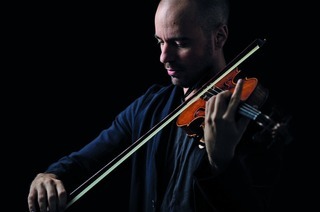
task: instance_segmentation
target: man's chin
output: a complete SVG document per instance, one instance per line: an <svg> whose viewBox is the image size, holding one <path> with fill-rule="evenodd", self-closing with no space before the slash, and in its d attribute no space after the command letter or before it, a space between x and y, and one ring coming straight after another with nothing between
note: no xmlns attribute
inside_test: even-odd
<svg viewBox="0 0 320 212"><path fill-rule="evenodd" d="M179 86L184 88L188 88L193 86L194 84L192 82L188 81L189 82L185 81L180 80L182 79L175 78L171 78L171 81L173 85Z"/></svg>
<svg viewBox="0 0 320 212"><path fill-rule="evenodd" d="M180 82L182 81L176 78L171 78L171 81L173 85L184 87L184 83L182 82Z"/></svg>

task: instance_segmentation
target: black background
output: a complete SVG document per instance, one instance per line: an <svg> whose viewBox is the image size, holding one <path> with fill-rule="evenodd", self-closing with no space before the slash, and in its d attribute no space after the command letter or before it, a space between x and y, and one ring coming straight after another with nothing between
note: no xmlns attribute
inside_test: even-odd
<svg viewBox="0 0 320 212"><path fill-rule="evenodd" d="M27 196L30 182L38 172L42 171L52 162L64 155L78 149L92 139L103 129L108 126L115 116L133 100L143 93L147 87L156 82L168 83L169 79L159 60L159 49L153 36L154 32L153 18L156 1L140 1L92 3L80 2L60 4L53 3L8 5L4 18L3 33L3 45L2 97L3 145L3 164L2 173L6 203L14 209L9 211L27 211ZM285 152L283 175L274 195L272 211L308 210L315 207L316 195L311 195L315 188L315 142L311 135L311 125L306 118L315 112L304 94L311 89L308 82L302 80L305 76L313 72L308 69L308 51L306 51L306 33L302 28L306 21L302 17L300 11L306 12L301 5L281 4L277 1L263 1L243 0L232 2L229 35L229 39L225 49L227 60L231 60L256 38L266 39L266 44L240 66L259 79L262 84L270 90L270 94L292 117L294 140ZM126 185L125 163L112 173L101 183L70 209L76 211L84 211L84 207L94 212L97 208L118 208L114 211L125 210L125 198L127 194L122 192Z"/></svg>

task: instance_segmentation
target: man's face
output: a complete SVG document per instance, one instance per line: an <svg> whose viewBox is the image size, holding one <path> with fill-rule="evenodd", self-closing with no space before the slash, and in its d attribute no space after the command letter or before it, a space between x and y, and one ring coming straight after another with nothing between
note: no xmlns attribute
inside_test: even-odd
<svg viewBox="0 0 320 212"><path fill-rule="evenodd" d="M196 82L204 75L206 70L211 67L213 62L211 51L212 49L211 42L205 35L197 22L196 15L193 6L181 4L173 4L169 2L170 3L160 3L155 16L155 36L159 43L161 50L160 61L164 64L168 74L171 78L173 84L181 86L186 88L191 86Z"/></svg>

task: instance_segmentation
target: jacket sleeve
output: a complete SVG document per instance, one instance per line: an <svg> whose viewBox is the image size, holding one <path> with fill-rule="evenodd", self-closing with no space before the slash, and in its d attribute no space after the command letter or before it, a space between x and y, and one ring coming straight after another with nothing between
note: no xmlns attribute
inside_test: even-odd
<svg viewBox="0 0 320 212"><path fill-rule="evenodd" d="M125 109L117 115L115 119L108 128L104 129L98 136L82 148L81 149L63 157L57 161L53 163L47 168L46 172L56 174L64 183L64 184L69 191L82 183L121 153L142 135L145 129L141 127L147 113L152 97L163 87L156 85L149 87L146 93L138 98ZM144 125L146 129L150 126Z"/></svg>

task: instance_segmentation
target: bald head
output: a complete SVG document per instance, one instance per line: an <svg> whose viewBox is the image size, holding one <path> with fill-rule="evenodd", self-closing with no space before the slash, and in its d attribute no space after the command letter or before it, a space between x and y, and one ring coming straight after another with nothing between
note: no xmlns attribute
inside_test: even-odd
<svg viewBox="0 0 320 212"><path fill-rule="evenodd" d="M163 28L167 28L175 26L179 26L183 28L187 28L184 25L188 24L190 26L198 26L197 21L198 14L197 13L196 6L192 0L162 0L159 4L158 8L156 13L155 20L158 23L163 23Z"/></svg>
<svg viewBox="0 0 320 212"><path fill-rule="evenodd" d="M201 27L206 30L212 30L220 25L228 24L229 12L229 0L160 0L158 10L161 9L162 11L166 10L166 16L170 17L170 15L175 13L176 17L183 18L186 16L191 20Z"/></svg>

